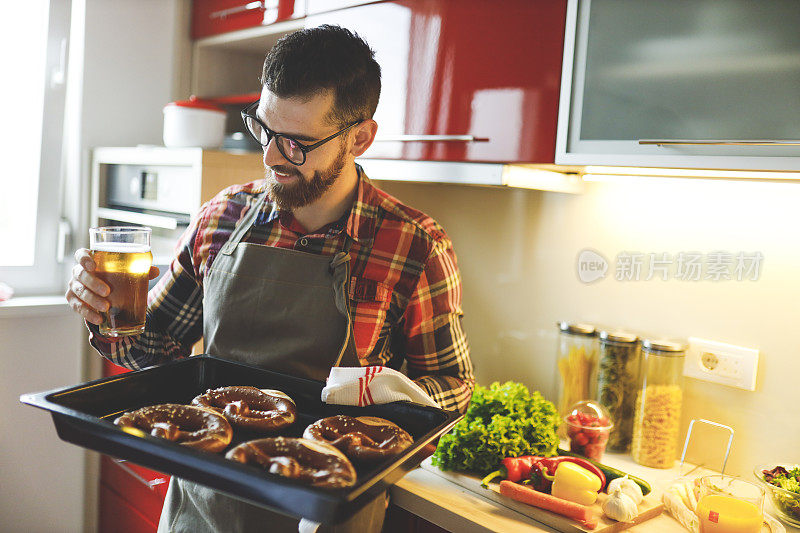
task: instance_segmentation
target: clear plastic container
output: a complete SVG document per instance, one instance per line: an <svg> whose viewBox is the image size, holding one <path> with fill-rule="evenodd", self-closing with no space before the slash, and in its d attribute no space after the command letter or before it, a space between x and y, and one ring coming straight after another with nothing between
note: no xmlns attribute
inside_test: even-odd
<svg viewBox="0 0 800 533"><path fill-rule="evenodd" d="M597 379L597 401L607 409L614 424L607 446L610 452L629 452L632 437L636 399L639 388L640 355L638 337L634 334L621 331L600 331L599 336L599 359Z"/></svg>
<svg viewBox="0 0 800 533"><path fill-rule="evenodd" d="M676 460L683 394L683 367L686 348L684 344L668 341L643 340L642 345L642 358L641 385L636 400L631 450L632 457L637 462L645 466L657 468L671 468Z"/></svg>
<svg viewBox="0 0 800 533"><path fill-rule="evenodd" d="M572 324L565 322L560 322L556 324L560 330L558 342L556 375L557 391L557 406L560 416L565 416L576 402L595 398L597 369L597 345L596 330L594 326L586 324Z"/></svg>
<svg viewBox="0 0 800 533"><path fill-rule="evenodd" d="M597 461L601 460L614 425L607 410L597 402L592 400L584 400L573 405L568 414L563 417L569 442L570 451L581 454L586 457Z"/></svg>

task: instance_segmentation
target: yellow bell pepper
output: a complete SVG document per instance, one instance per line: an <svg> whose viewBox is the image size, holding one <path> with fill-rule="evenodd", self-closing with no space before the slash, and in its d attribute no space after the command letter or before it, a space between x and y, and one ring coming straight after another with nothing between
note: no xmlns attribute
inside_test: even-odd
<svg viewBox="0 0 800 533"><path fill-rule="evenodd" d="M572 462L560 462L556 469L551 490L553 496L583 505L591 505L597 500L598 492L601 487L601 482L598 476L586 469Z"/></svg>

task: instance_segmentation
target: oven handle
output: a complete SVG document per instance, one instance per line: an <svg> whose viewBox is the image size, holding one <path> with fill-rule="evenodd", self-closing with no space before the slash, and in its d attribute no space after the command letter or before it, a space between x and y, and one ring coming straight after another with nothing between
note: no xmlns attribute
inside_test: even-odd
<svg viewBox="0 0 800 533"><path fill-rule="evenodd" d="M178 226L178 219L171 217L142 213L118 209L101 207L97 209L97 217L112 220L161 228L169 230L175 230Z"/></svg>

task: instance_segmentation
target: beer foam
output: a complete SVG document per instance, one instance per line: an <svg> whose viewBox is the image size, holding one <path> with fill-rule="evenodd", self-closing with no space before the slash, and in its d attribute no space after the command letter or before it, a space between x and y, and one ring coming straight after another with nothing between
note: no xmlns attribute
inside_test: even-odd
<svg viewBox="0 0 800 533"><path fill-rule="evenodd" d="M96 243L91 247L92 251L97 251L117 253L142 253L150 251L150 247L146 244L134 243L104 242Z"/></svg>

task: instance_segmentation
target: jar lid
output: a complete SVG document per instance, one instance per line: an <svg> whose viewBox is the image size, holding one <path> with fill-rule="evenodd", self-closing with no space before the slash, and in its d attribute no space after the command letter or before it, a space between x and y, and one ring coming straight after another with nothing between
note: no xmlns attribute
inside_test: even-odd
<svg viewBox="0 0 800 533"><path fill-rule="evenodd" d="M593 400L582 400L572 405L568 414L561 419L571 426L579 428L589 428L593 430L610 430L614 427L614 423L607 408L598 402Z"/></svg>
<svg viewBox="0 0 800 533"><path fill-rule="evenodd" d="M682 356L686 350L686 345L682 343L668 340L656 340L646 339L642 341L642 348L647 351L652 352L656 351L659 352L666 352L675 356Z"/></svg>
<svg viewBox="0 0 800 533"><path fill-rule="evenodd" d="M635 334L619 330L604 330L599 332L599 337L602 341L606 341L624 343L634 343L638 341L638 336Z"/></svg>
<svg viewBox="0 0 800 533"><path fill-rule="evenodd" d="M212 102L210 101L201 99L194 95L193 95L187 100L181 100L168 103L165 107L175 106L214 111L224 113L224 110Z"/></svg>
<svg viewBox="0 0 800 533"><path fill-rule="evenodd" d="M587 336L591 337L596 335L596 328L590 324L576 323L569 323L565 321L557 322L557 325L561 331L567 333Z"/></svg>

